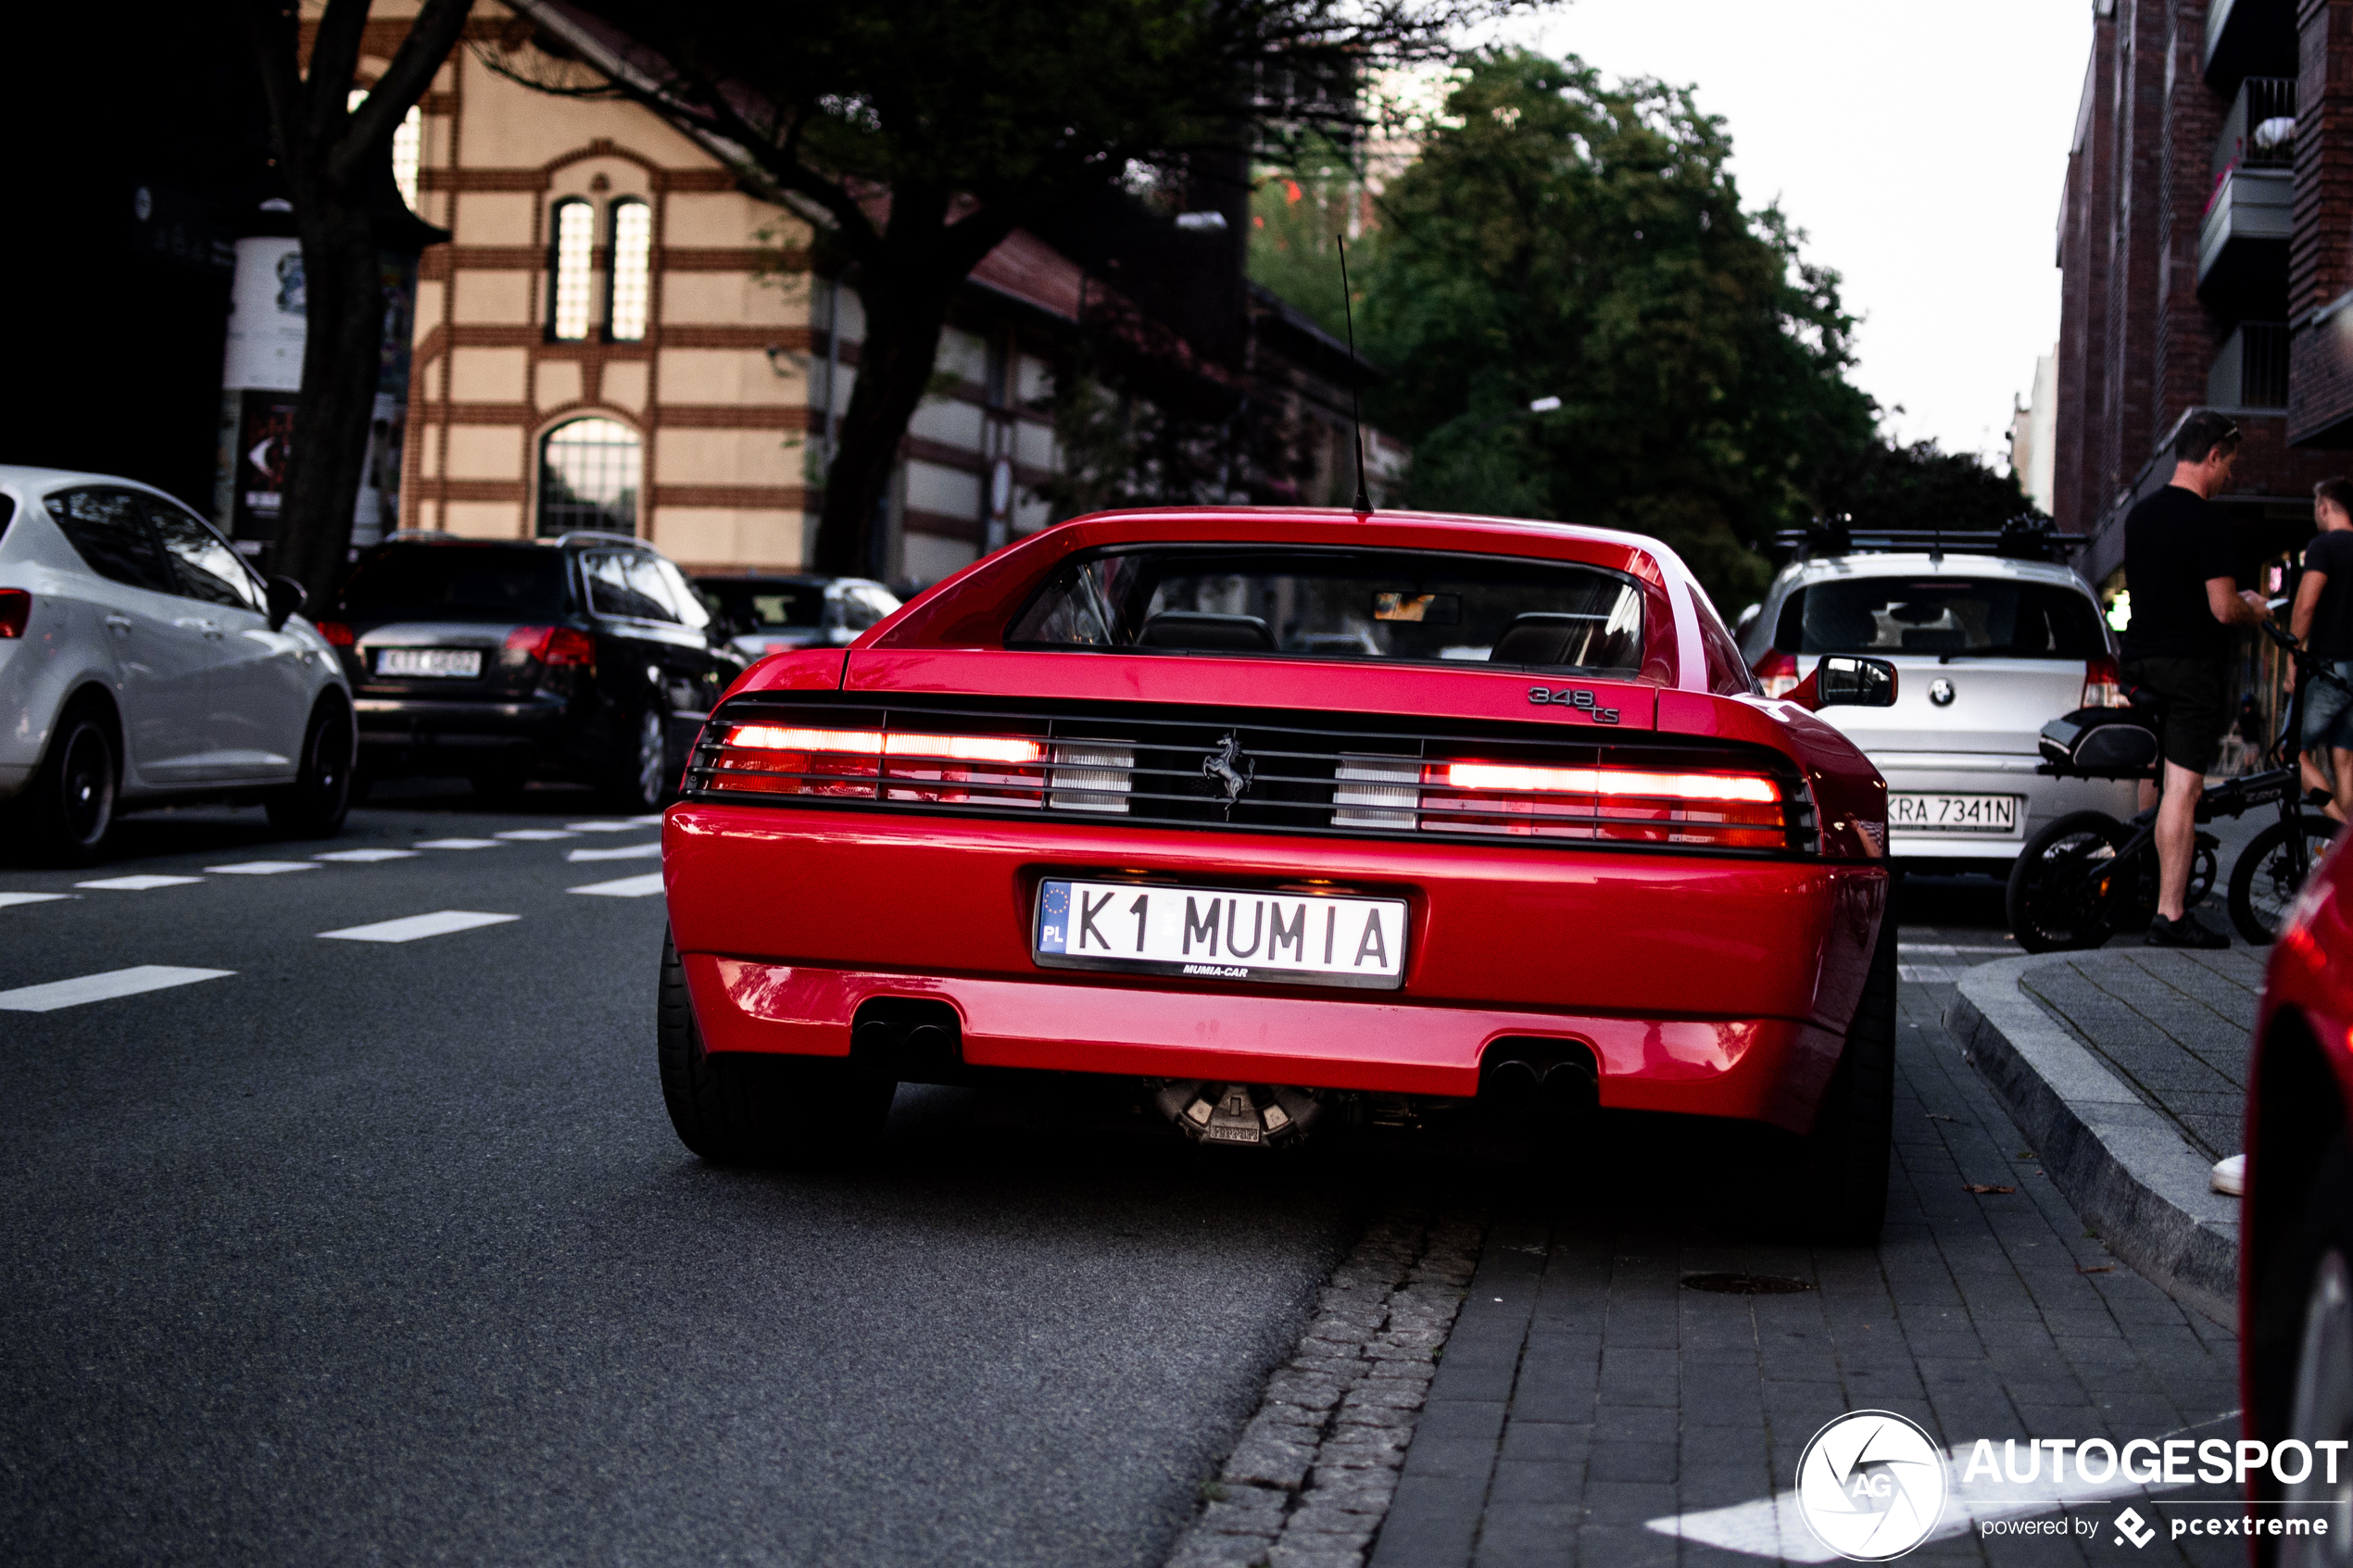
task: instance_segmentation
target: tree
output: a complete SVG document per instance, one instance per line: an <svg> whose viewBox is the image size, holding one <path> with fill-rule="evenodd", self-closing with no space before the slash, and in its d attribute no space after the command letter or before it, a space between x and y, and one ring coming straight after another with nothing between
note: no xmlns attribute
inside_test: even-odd
<svg viewBox="0 0 2353 1568"><path fill-rule="evenodd" d="M274 563L305 585L314 605L331 604L346 561L353 513L365 467L384 330L384 285L371 199L379 184L389 183L391 139L459 37L472 0L425 0L394 57L358 108L349 107L369 14L369 0L329 0L318 21L306 66L301 51L299 6L289 0L243 0L246 28L258 63L278 157L300 242L305 278L307 337L296 419L300 434L291 450Z"/></svg>
<svg viewBox="0 0 2353 1568"><path fill-rule="evenodd" d="M1775 529L1808 521L1816 480L1833 458L1874 441L1875 406L1846 381L1853 322L1841 307L1835 274L1801 259L1796 237L1775 209L1744 213L1726 165L1731 144L1721 120L1699 113L1689 92L1638 79L1609 89L1583 62L1498 49L1469 56L1416 158L1382 194L1357 317L1368 357L1388 373L1367 413L1416 446L1408 495L1415 505L1582 521L1657 535L1681 553L1720 605L1745 603L1770 575L1755 550ZM1557 411L1531 414L1529 402L1558 396Z"/></svg>
<svg viewBox="0 0 2353 1568"><path fill-rule="evenodd" d="M1814 494L1821 517L1849 517L1857 527L1896 529L1996 530L2012 519L2038 515L2013 475L1996 472L1972 454L1944 452L1932 438L1904 446L1879 439L1832 458L1818 475Z"/></svg>
<svg viewBox="0 0 2353 1568"><path fill-rule="evenodd" d="M1345 149L1317 135L1307 138L1285 166L1270 172L1257 183L1252 198L1249 268L1251 279L1269 288L1336 337L1342 336L1347 327L1335 236L1353 231L1364 188Z"/></svg>
<svg viewBox="0 0 2353 1568"><path fill-rule="evenodd" d="M698 6L669 0L578 0L604 27L563 29L548 0L515 0L521 12L542 21L535 49L519 39L498 57L510 74L551 93L631 98L727 151L749 183L813 221L817 242L801 264L843 276L866 317L854 388L828 463L814 563L823 571L865 571L869 535L910 418L925 393L950 303L968 274L1010 232L1122 182L1192 201L1239 184L1250 153L1268 139L1315 127L1345 133L1356 119L1352 83L1367 65L1441 55L1453 31L1533 0L972 0L946 6L912 0L812 0L796 6Z"/></svg>

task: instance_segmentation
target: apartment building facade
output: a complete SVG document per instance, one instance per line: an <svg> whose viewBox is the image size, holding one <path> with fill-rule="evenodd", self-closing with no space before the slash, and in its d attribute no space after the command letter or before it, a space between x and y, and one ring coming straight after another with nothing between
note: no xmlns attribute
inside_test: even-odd
<svg viewBox="0 0 2353 1568"><path fill-rule="evenodd" d="M2191 411L2210 408L2233 417L2246 437L2230 490L2217 497L2238 531L2243 584L2277 589L2311 531L2311 483L2353 466L2353 9L2334 0L2094 0L2095 31L2060 207L2057 251L2063 289L2052 460L2052 508L2061 529L2090 535L2081 564L2108 599L2130 589L2122 575L2122 520L2133 505L2169 481L2171 437Z"/></svg>

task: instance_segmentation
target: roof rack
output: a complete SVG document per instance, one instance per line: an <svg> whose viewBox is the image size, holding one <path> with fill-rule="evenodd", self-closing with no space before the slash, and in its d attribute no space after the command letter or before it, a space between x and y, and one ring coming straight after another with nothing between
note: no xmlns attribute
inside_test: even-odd
<svg viewBox="0 0 2353 1568"><path fill-rule="evenodd" d="M1849 518L1818 520L1806 529L1783 531L1774 535L1773 544L1797 562L1823 557L1894 552L1925 553L1937 561L1947 552L1991 555L2006 558L2058 563L2088 542L2085 536L2058 533L2053 521L2036 516L2011 519L1998 530L1893 530L1856 528Z"/></svg>
<svg viewBox="0 0 2353 1568"><path fill-rule="evenodd" d="M632 535L626 535L609 531L588 530L574 530L565 532L557 538L556 543L568 546L575 542L606 542L648 547L646 541Z"/></svg>

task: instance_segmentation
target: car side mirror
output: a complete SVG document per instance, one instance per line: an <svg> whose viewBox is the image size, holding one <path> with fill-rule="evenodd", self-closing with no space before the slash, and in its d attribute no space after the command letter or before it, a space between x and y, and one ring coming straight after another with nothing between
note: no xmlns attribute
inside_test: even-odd
<svg viewBox="0 0 2353 1568"><path fill-rule="evenodd" d="M281 631L288 619L301 611L307 602L307 589L292 578L281 575L269 578L266 587L266 598L268 621L271 631Z"/></svg>
<svg viewBox="0 0 2353 1568"><path fill-rule="evenodd" d="M1819 659L1814 671L1789 695L1789 700L1814 710L1835 706L1893 707L1897 699L1897 671L1890 660L1857 656L1828 655Z"/></svg>

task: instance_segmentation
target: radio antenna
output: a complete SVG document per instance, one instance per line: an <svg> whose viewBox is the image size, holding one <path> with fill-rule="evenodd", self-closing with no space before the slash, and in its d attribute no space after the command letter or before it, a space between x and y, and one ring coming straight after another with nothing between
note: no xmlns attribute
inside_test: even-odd
<svg viewBox="0 0 2353 1568"><path fill-rule="evenodd" d="M1343 287L1343 302L1352 370L1351 391L1357 483L1353 510L1360 515L1368 515L1373 511L1366 486L1359 386L1361 364L1354 348L1353 328L1353 308L1346 267L1344 235L1336 234Z"/></svg>

